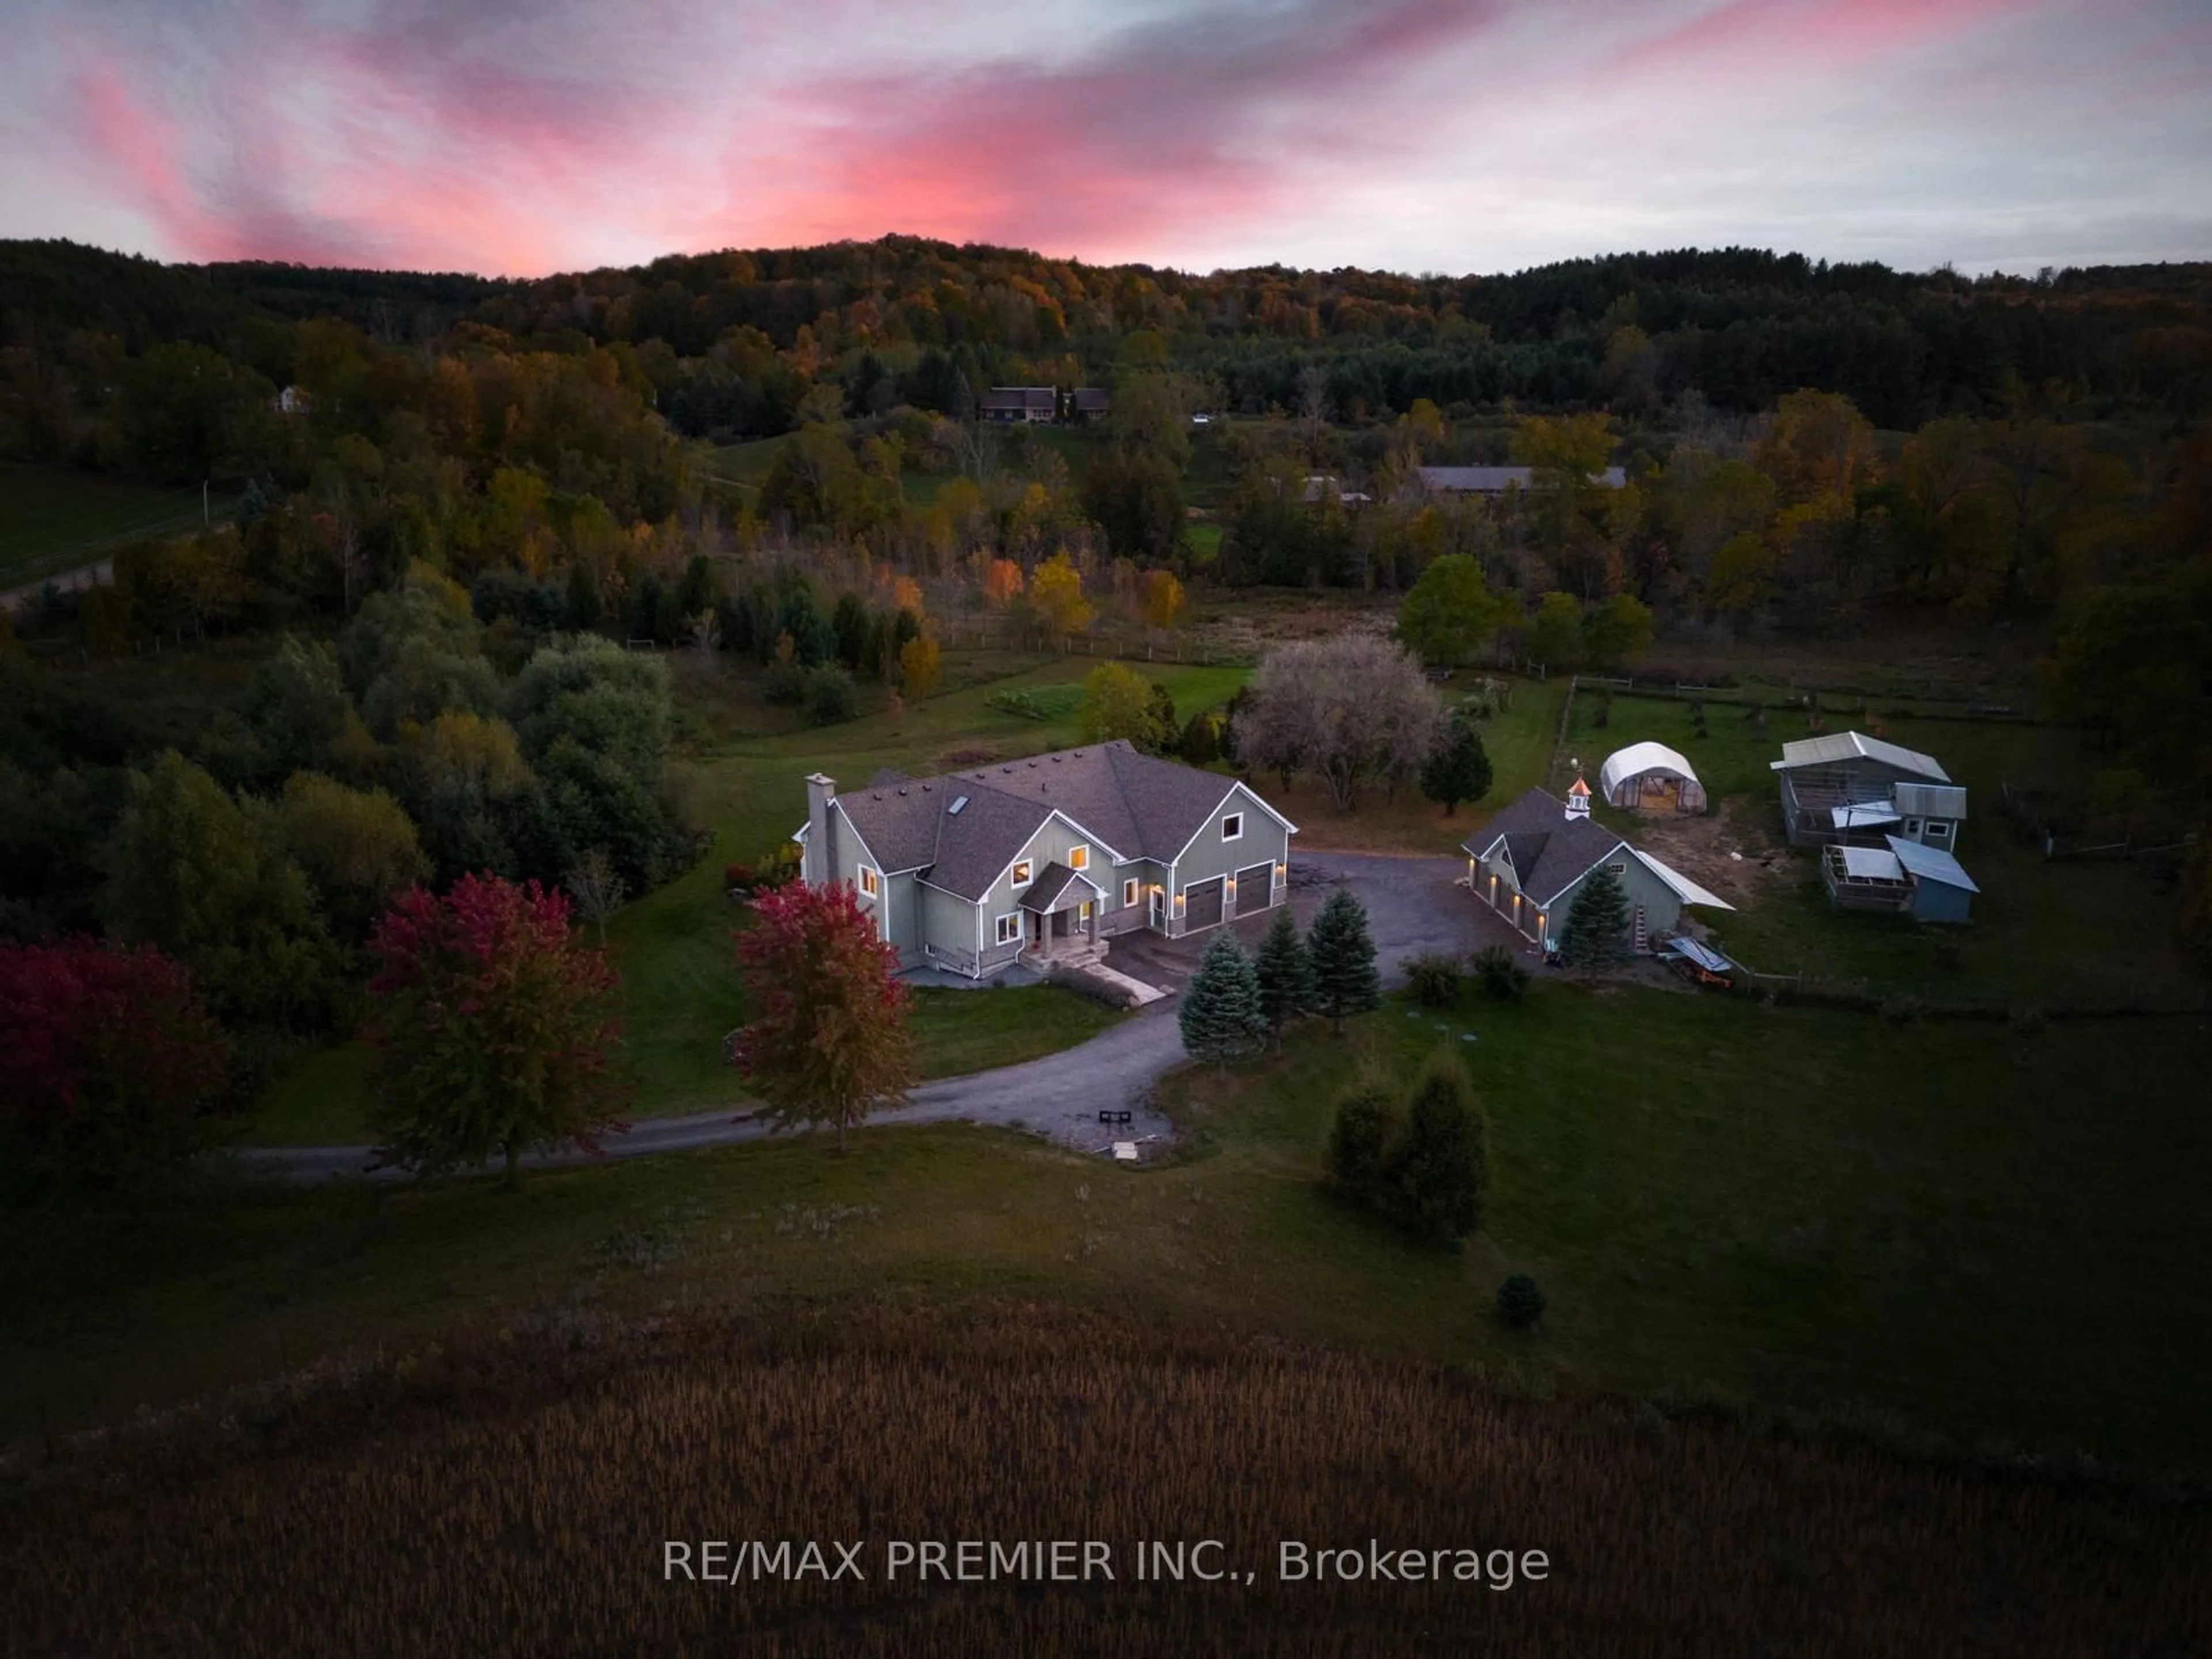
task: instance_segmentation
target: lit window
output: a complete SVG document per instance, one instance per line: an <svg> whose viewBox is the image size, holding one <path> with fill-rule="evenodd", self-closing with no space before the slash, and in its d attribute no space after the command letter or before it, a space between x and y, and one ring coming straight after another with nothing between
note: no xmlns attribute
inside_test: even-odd
<svg viewBox="0 0 2212 1659"><path fill-rule="evenodd" d="M1122 898L1121 902L1124 906L1133 906L1138 901L1139 884L1135 878L1125 879L1122 890Z"/></svg>
<svg viewBox="0 0 2212 1659"><path fill-rule="evenodd" d="M1227 815L1221 822L1221 838L1224 842L1240 839L1243 832L1243 813Z"/></svg>
<svg viewBox="0 0 2212 1659"><path fill-rule="evenodd" d="M1089 859L1089 850L1087 845L1079 845L1070 849L1066 860L1067 866L1073 871L1081 871L1087 868Z"/></svg>
<svg viewBox="0 0 2212 1659"><path fill-rule="evenodd" d="M860 891L866 896L874 896L879 893L880 881L878 872L872 867L860 866L858 873Z"/></svg>
<svg viewBox="0 0 2212 1659"><path fill-rule="evenodd" d="M1033 875L1032 863L1029 860L1021 860L1015 863L1012 870L1011 884L1013 888L1019 889L1030 884Z"/></svg>
<svg viewBox="0 0 2212 1659"><path fill-rule="evenodd" d="M1018 942L1020 936L1021 921L1019 913L1012 913L996 917L995 928L995 941L1000 946Z"/></svg>

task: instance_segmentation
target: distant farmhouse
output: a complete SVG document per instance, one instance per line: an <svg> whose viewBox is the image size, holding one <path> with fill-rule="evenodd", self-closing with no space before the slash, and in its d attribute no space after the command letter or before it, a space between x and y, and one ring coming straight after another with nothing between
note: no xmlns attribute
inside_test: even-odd
<svg viewBox="0 0 2212 1659"><path fill-rule="evenodd" d="M1050 423L1058 417L1059 398L1054 387L997 386L983 393L977 400L977 417L984 422L1012 423Z"/></svg>
<svg viewBox="0 0 2212 1659"><path fill-rule="evenodd" d="M1966 921L1977 886L1952 852L1966 815L1966 792L1930 757L1854 731L1785 743L1781 760L1770 763L1778 775L1785 833L1793 844L1822 848L1822 884L1836 908L1909 914L1926 921Z"/></svg>
<svg viewBox="0 0 2212 1659"><path fill-rule="evenodd" d="M1069 410L1072 418L1079 422L1087 423L1103 418L1109 413L1109 392L1104 389L1097 387L1076 387L1071 395Z"/></svg>
<svg viewBox="0 0 2212 1659"><path fill-rule="evenodd" d="M1565 800L1534 787L1498 812L1484 828L1463 843L1473 892L1518 932L1548 952L1558 951L1576 893L1601 869L1608 869L1620 881L1630 906L1632 947L1645 953L1674 927L1685 905L1731 911L1734 907L1674 869L1636 848L1590 818L1589 786L1578 778Z"/></svg>
<svg viewBox="0 0 2212 1659"><path fill-rule="evenodd" d="M1126 740L925 778L882 773L866 788L842 791L824 775L808 778L809 821L797 831L804 880L850 885L904 967L933 966L982 979L1018 963L1041 969L1097 961L1112 936L1139 928L1176 937L1272 908L1285 893L1291 823L1243 781L1137 753Z"/></svg>
<svg viewBox="0 0 2212 1659"><path fill-rule="evenodd" d="M1419 482L1425 494L1472 494L1493 496L1503 494L1510 487L1527 490L1531 488L1534 468L1519 465L1494 466L1422 466L1418 469ZM1626 481L1625 469L1616 466L1593 476L1592 482L1606 489L1625 488Z"/></svg>

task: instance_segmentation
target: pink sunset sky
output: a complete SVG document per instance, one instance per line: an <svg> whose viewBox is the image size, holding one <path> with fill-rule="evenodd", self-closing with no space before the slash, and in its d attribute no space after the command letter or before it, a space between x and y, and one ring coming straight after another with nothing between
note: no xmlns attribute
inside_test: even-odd
<svg viewBox="0 0 2212 1659"><path fill-rule="evenodd" d="M1967 270L2212 257L2212 7L2202 0L3 0L10 46L0 68L0 236L60 236L179 260L261 258L531 275L695 251L912 234L1195 269L1265 263L1482 272L1621 249L1740 244Z"/></svg>

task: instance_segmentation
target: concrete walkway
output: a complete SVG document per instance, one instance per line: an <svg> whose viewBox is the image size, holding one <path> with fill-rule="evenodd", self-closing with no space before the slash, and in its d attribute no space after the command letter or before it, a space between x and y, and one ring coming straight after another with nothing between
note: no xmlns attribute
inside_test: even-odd
<svg viewBox="0 0 2212 1659"><path fill-rule="evenodd" d="M1025 1129L1085 1152L1108 1154L1114 1141L1168 1138L1172 1126L1148 1105L1151 1085L1185 1059L1170 994L1082 1044L1021 1064L925 1084L914 1091L906 1107L871 1115L870 1125L968 1121ZM1315 853L1293 858L1290 902L1303 926L1336 885L1349 882L1367 908L1386 986L1401 981L1404 958L1425 951L1464 951L1486 939L1482 907L1454 883L1464 866L1453 859ZM720 1109L682 1116L640 1119L626 1132L607 1138L605 1156L626 1158L743 1143L775 1133L760 1121ZM235 1155L248 1170L304 1184L345 1177L404 1178L403 1171L374 1170L373 1148L343 1146L244 1149ZM1146 938L1148 956L1195 963L1204 937L1172 942ZM574 1149L529 1157L529 1168L559 1167L595 1161ZM1265 914L1233 922L1248 946L1255 943L1269 921ZM1127 1124L1098 1122L1101 1110L1133 1114ZM1181 979L1147 973L1153 984Z"/></svg>

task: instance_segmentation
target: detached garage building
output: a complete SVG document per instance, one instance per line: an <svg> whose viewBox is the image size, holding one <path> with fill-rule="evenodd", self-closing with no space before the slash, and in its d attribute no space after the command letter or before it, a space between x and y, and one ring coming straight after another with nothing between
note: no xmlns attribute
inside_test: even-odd
<svg viewBox="0 0 2212 1659"><path fill-rule="evenodd" d="M1463 845L1474 895L1547 953L1557 950L1565 930L1574 896L1589 878L1606 868L1620 882L1630 908L1631 939L1635 951L1649 952L1660 938L1672 932L1686 904L1730 911L1734 908L1709 890L1595 822L1589 815L1587 787L1565 801L1535 787L1506 806Z"/></svg>

